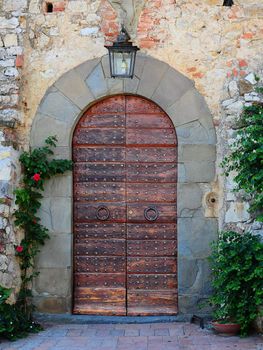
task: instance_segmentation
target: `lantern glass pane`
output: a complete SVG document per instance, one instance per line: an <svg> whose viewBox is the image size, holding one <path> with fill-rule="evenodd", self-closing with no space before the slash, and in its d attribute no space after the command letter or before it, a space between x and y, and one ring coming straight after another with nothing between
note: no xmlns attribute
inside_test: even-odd
<svg viewBox="0 0 263 350"><path fill-rule="evenodd" d="M126 77L131 75L131 53L129 52L113 52L113 75L116 76L122 76Z"/></svg>

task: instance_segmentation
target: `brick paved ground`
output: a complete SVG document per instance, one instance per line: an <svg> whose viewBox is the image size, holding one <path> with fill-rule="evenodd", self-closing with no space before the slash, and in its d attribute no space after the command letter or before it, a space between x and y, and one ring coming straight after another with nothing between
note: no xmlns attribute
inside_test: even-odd
<svg viewBox="0 0 263 350"><path fill-rule="evenodd" d="M2 341L0 345L0 350L103 350L263 350L263 337L255 335L244 339L237 337L224 337L216 335L213 332L206 329L202 330L196 325L192 325L188 323L159 323L155 324L120 324L116 325L102 324L84 324L46 325L44 331L24 339L13 342Z"/></svg>

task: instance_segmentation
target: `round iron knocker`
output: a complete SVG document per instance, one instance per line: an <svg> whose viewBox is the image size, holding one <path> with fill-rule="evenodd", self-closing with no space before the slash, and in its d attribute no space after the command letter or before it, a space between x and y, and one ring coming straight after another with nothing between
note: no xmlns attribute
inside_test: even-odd
<svg viewBox="0 0 263 350"><path fill-rule="evenodd" d="M110 215L109 209L105 206L101 206L97 208L97 212L96 216L98 220L100 220L104 221L108 219Z"/></svg>
<svg viewBox="0 0 263 350"><path fill-rule="evenodd" d="M153 206L150 206L144 210L144 214L145 218L149 221L153 221L157 220L158 216L159 218L159 213L157 209ZM153 213L153 215L149 215L152 211Z"/></svg>

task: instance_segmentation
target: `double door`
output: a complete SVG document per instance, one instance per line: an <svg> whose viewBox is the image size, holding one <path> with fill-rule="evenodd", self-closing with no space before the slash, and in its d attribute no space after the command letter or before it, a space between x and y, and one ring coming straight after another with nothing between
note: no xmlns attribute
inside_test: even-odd
<svg viewBox="0 0 263 350"><path fill-rule="evenodd" d="M80 314L115 315L169 315L177 313L177 279L176 200L177 162L177 142L174 128L168 116L154 103L140 97L121 95L108 98L95 104L82 116L77 125L73 137L74 187L74 288L73 313Z"/></svg>

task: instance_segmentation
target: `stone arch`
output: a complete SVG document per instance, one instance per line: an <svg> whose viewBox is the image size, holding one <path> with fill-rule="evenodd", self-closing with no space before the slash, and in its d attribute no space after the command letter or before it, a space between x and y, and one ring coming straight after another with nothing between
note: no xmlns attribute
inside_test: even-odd
<svg viewBox="0 0 263 350"><path fill-rule="evenodd" d="M39 106L32 125L30 141L32 147L37 147L43 144L43 140L50 135L58 135L58 146L55 153L58 158L71 158L71 146L73 130L78 120L85 110L97 100L115 94L134 94L150 99L162 108L172 120L176 129L178 140L178 223L179 309L180 313L193 313L197 308L197 303L209 294L209 271L206 259L209 254L209 243L217 237L217 218L206 218L202 206L202 200L215 175L215 164L216 154L215 149L216 137L210 112L204 99L195 88L193 82L164 62L139 54L136 61L135 75L133 79L110 79L108 57L97 58L86 62L69 71L62 76L48 89ZM45 190L41 214L43 224L50 229L51 237L39 255L36 263L40 274L34 285L35 302L41 311L64 312L71 312L72 240L72 175L68 174L49 181Z"/></svg>

